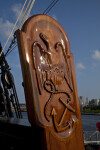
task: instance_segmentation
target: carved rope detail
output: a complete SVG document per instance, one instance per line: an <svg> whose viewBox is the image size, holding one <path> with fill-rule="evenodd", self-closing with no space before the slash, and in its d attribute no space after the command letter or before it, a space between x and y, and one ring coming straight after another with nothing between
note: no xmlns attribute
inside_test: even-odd
<svg viewBox="0 0 100 150"><path fill-rule="evenodd" d="M65 120L65 116L67 112L67 110L68 110L74 113L75 113L75 109L70 106L70 100L71 102L70 96L67 92L63 91L58 91L52 81L47 80L47 81L44 82L44 88L49 94L50 92L50 97L46 104L45 103L44 113L47 120L48 121L50 121L50 115L48 114L51 114L53 120L54 126L57 132L61 132L64 131L72 126L73 126L74 122L72 119L68 121L67 122L65 127L61 126L63 125L64 118ZM56 115L57 115L56 111L54 107L50 108L52 105L50 104L53 99L52 98L54 94L61 94L61 93L66 95L67 97L66 101L67 103L64 102L62 98L61 100L60 96L58 100L65 106L65 108L64 112L59 123L57 123L56 119Z"/></svg>

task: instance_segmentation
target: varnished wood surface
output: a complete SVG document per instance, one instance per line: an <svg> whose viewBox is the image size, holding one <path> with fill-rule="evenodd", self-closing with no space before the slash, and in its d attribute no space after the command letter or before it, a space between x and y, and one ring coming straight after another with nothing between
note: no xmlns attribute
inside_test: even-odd
<svg viewBox="0 0 100 150"><path fill-rule="evenodd" d="M73 56L70 51L70 46L68 38L64 30L57 21L50 17L45 15L38 15L30 18L26 22L23 26L21 32L19 29L16 33L18 42L20 59L21 63L24 83L24 88L28 113L28 117L30 122L32 126L40 128L41 130L40 132L42 144L41 145L41 149L46 150L84 150L82 128L81 119L78 98L77 87L75 73L74 63Z"/></svg>

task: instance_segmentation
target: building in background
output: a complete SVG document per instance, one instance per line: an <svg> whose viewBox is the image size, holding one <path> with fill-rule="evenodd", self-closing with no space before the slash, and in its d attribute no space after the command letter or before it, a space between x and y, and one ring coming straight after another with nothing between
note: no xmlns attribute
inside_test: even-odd
<svg viewBox="0 0 100 150"><path fill-rule="evenodd" d="M80 96L79 98L79 102L80 106L84 106L84 96Z"/></svg>
<svg viewBox="0 0 100 150"><path fill-rule="evenodd" d="M84 96L80 96L79 98L80 110L82 112L83 112L84 102Z"/></svg>
<svg viewBox="0 0 100 150"><path fill-rule="evenodd" d="M80 110L82 113L87 109L90 109L90 111L92 107L93 108L98 109L100 107L94 107L96 106L100 106L100 99L93 99L89 101L88 97L87 96L85 102L84 100L84 96L80 96L79 98Z"/></svg>
<svg viewBox="0 0 100 150"><path fill-rule="evenodd" d="M93 100L89 101L89 105L93 105L98 106L100 104L100 100L98 99L91 99Z"/></svg>
<svg viewBox="0 0 100 150"><path fill-rule="evenodd" d="M99 101L98 105L100 105L100 98Z"/></svg>
<svg viewBox="0 0 100 150"><path fill-rule="evenodd" d="M86 99L85 105L88 106L89 103L88 98L87 96Z"/></svg>

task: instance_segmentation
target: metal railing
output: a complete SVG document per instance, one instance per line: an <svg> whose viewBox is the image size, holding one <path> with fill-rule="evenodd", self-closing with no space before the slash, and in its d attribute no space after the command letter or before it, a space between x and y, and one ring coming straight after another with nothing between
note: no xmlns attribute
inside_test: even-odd
<svg viewBox="0 0 100 150"><path fill-rule="evenodd" d="M100 132L96 130L97 131L85 131L83 132L84 138L84 143L85 145L90 144L100 145Z"/></svg>

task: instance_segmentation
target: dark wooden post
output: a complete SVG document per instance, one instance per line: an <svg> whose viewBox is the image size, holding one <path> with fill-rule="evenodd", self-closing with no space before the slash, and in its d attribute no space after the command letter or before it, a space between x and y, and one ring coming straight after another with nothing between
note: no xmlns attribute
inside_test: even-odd
<svg viewBox="0 0 100 150"><path fill-rule="evenodd" d="M75 73L74 62L72 53L70 51L70 47L68 38L64 30L57 21L50 17L46 15L37 15L28 19L23 26L21 31L19 30L16 32L19 50L19 52L22 69L24 83L24 87L29 120L32 126L37 129L37 133L40 138L40 149L45 150L84 150L84 146L83 139L81 119L79 104L78 97L76 80ZM37 141L32 141L35 142Z"/></svg>

